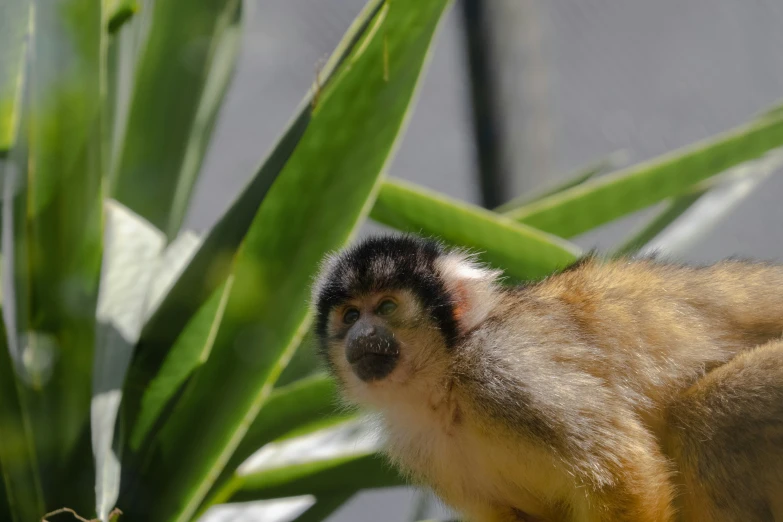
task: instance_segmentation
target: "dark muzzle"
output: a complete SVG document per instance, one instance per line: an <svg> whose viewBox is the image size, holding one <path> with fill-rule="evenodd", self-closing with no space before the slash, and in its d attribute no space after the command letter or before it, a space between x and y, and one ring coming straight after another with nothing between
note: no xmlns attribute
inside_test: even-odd
<svg viewBox="0 0 783 522"><path fill-rule="evenodd" d="M346 359L350 363L355 374L362 380L366 382L383 379L393 371L399 359L399 345L391 332L383 326L375 324L364 323L355 325L347 337Z"/></svg>

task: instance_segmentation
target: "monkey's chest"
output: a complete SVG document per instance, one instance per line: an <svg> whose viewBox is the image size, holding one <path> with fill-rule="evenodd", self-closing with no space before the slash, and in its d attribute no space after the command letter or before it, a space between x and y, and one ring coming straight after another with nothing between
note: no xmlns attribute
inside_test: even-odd
<svg viewBox="0 0 783 522"><path fill-rule="evenodd" d="M445 430L438 426L397 435L390 448L393 458L420 480L430 486L446 502L478 520L506 520L496 517L495 513L518 511L532 515L528 520L554 520L551 507L564 497L564 478L552 456L536 446L517 439L508 439L499 433L488 436L466 425L459 429ZM515 519L509 515L508 521Z"/></svg>

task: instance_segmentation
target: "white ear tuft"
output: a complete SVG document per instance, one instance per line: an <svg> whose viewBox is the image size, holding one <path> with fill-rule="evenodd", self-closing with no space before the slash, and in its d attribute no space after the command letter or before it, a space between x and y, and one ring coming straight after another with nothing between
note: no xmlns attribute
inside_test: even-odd
<svg viewBox="0 0 783 522"><path fill-rule="evenodd" d="M497 303L499 295L497 285L502 272L485 267L476 262L474 257L463 252L452 252L439 259L437 265L441 277L454 303L454 313L461 332L466 332L477 326L488 317Z"/></svg>

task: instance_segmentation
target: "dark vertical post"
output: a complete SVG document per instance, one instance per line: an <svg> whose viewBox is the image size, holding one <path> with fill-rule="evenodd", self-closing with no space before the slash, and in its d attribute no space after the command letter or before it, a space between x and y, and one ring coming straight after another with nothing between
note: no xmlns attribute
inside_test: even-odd
<svg viewBox="0 0 783 522"><path fill-rule="evenodd" d="M483 205L488 208L493 208L501 204L507 196L504 184L504 177L500 147L500 133L502 128L500 110L498 104L499 98L495 81L496 77L492 70L492 42L489 17L485 0L460 0L461 11L464 29L468 71L470 83L473 118L473 129L478 159L480 185Z"/></svg>

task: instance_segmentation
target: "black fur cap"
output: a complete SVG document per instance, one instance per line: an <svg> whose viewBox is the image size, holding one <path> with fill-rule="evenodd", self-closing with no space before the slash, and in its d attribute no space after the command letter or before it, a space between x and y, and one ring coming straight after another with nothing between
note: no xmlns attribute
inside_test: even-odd
<svg viewBox="0 0 783 522"><path fill-rule="evenodd" d="M316 313L316 333L322 344L325 340L327 320L330 310L356 295L389 290L410 290L418 297L441 332L447 345L451 347L456 343L458 332L452 301L443 282L436 272L435 261L447 253L446 248L438 242L409 235L385 235L368 238L341 252L325 264L314 298Z"/></svg>

